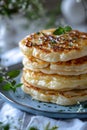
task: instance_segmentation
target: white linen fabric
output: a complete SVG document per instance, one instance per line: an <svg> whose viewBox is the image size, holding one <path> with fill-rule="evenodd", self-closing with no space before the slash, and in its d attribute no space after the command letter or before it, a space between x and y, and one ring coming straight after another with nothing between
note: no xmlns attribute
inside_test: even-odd
<svg viewBox="0 0 87 130"><path fill-rule="evenodd" d="M38 129L39 130L46 130L46 127L48 127L48 129L47 130L52 130L50 129L54 130L54 129L51 128L59 127L55 129L56 130L87 130L87 123L85 120L84 122L78 119L74 119L64 120L57 120L45 117L41 116L33 116L31 119L31 120L27 128L27 130L29 130L29 128L34 127Z"/></svg>
<svg viewBox="0 0 87 130"><path fill-rule="evenodd" d="M8 130L30 130L31 127L34 127L38 129L39 130L87 130L87 120L83 121L79 119L54 119L42 116L38 116L38 115L35 116L20 110L16 108L15 108L9 104L8 103L4 103L3 100L0 99L0 122L4 122L2 123L5 124L9 123L10 127L10 129ZM2 130L1 127L1 123L0 126L0 130Z"/></svg>

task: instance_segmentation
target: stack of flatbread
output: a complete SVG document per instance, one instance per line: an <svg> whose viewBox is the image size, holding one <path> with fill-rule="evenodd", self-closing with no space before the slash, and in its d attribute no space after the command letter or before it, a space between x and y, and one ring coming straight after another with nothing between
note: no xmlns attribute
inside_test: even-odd
<svg viewBox="0 0 87 130"><path fill-rule="evenodd" d="M78 30L72 30L63 34L59 35L55 35L54 33L55 29L50 29L48 30L44 30L40 32L34 33L26 37L21 41L20 41L19 45L24 56L23 61L24 69L23 67L22 81L23 85L22 88L24 92L32 96L34 99L47 102L50 102L62 105L72 105L77 103L78 102L82 102L87 100L87 33L76 31Z"/></svg>

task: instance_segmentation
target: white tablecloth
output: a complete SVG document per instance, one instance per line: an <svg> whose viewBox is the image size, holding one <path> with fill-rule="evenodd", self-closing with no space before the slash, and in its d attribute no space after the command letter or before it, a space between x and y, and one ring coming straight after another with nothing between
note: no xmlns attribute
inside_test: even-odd
<svg viewBox="0 0 87 130"><path fill-rule="evenodd" d="M78 119L63 120L59 120L61 119L57 120L53 119L41 116L35 116L33 117L32 117L30 122L28 126L28 128L27 130L29 129L29 127L35 127L39 129L40 130L45 130L45 129L48 125L49 130L54 127L59 127L55 130L87 130L87 121L84 121L84 122Z"/></svg>
<svg viewBox="0 0 87 130"><path fill-rule="evenodd" d="M28 113L22 111L15 108L9 104L8 103L4 103L1 99L0 101L0 122L3 122L4 124L9 123L10 125L10 129L8 130L29 130L29 128L34 127L39 129L37 130L52 130L50 129L54 127L58 127L57 129L51 129L53 130L87 130L87 122L85 118L85 121L83 121L79 119L54 119L42 116L37 115L39 116L32 115ZM47 125L49 129L46 129Z"/></svg>

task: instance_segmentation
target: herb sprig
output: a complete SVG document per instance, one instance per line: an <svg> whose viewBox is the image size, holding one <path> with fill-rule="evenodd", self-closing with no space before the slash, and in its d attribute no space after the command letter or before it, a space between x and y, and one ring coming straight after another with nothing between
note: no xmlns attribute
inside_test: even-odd
<svg viewBox="0 0 87 130"><path fill-rule="evenodd" d="M56 126L54 126L50 128L50 122L47 122L49 123L45 126L44 130L58 130L58 127Z"/></svg>
<svg viewBox="0 0 87 130"><path fill-rule="evenodd" d="M39 130L35 127L30 127L29 130Z"/></svg>
<svg viewBox="0 0 87 130"><path fill-rule="evenodd" d="M22 123L23 120L20 118L18 118L15 122L15 118L10 115L11 116L6 116L5 120L1 121L0 122L0 130L14 130L12 129L16 130L20 130L20 128L18 128L22 125L23 121ZM15 125L18 123L20 125Z"/></svg>
<svg viewBox="0 0 87 130"><path fill-rule="evenodd" d="M0 130L10 130L10 124L9 123L5 124L2 123L4 122L0 122Z"/></svg>
<svg viewBox="0 0 87 130"><path fill-rule="evenodd" d="M17 85L15 78L19 76L20 72L20 70L13 70L8 72L6 68L2 69L4 68L0 68L0 83L2 83L2 89L6 91L12 90L14 93L18 87L21 87L22 83L18 83Z"/></svg>
<svg viewBox="0 0 87 130"><path fill-rule="evenodd" d="M56 126L50 127L50 122L48 122L44 128L44 130L58 130L58 126ZM31 126L33 127L29 127L29 130L41 130L39 129L38 128L34 126L35 127Z"/></svg>
<svg viewBox="0 0 87 130"><path fill-rule="evenodd" d="M58 35L65 34L67 32L71 31L73 29L69 26L64 26L66 27L59 26L53 33L54 35Z"/></svg>

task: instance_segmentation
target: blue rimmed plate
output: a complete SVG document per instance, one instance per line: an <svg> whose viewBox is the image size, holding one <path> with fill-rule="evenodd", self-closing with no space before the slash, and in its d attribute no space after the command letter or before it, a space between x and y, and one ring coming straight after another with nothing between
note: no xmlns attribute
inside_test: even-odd
<svg viewBox="0 0 87 130"><path fill-rule="evenodd" d="M56 104L43 102L35 100L32 99L29 95L24 93L21 89L22 88L18 88L16 92L15 93L11 91L4 91L0 86L0 97L7 102L20 109L27 112L38 115L42 115L54 118L87 118L87 102L84 102L84 103L72 106L61 106ZM22 68L22 64L19 64L9 67L9 70L21 69ZM19 81L21 76L20 76L16 79L17 81L18 83Z"/></svg>

